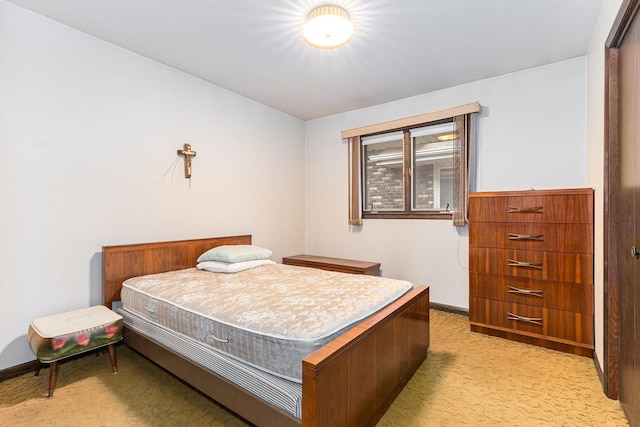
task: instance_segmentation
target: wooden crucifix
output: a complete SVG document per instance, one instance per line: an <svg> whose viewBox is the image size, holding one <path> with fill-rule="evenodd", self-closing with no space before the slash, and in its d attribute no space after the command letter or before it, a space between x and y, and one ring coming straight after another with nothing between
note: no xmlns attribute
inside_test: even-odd
<svg viewBox="0 0 640 427"><path fill-rule="evenodd" d="M191 145L184 143L184 149L180 150L177 150L177 154L184 156L185 166L185 178L190 178L192 169L192 157L196 157L196 152L191 150Z"/></svg>

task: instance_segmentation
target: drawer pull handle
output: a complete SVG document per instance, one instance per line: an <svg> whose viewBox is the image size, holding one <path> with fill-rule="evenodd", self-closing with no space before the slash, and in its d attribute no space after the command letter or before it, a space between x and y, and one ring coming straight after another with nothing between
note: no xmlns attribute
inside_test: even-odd
<svg viewBox="0 0 640 427"><path fill-rule="evenodd" d="M541 262L526 262L509 259L508 260L508 266L533 268L542 270L544 268L542 267L543 263Z"/></svg>
<svg viewBox="0 0 640 427"><path fill-rule="evenodd" d="M508 233L508 240L530 241L541 241L545 240L543 239L544 235L543 234L535 235L528 235L522 234Z"/></svg>
<svg viewBox="0 0 640 427"><path fill-rule="evenodd" d="M513 293L525 295L538 297L543 298L543 291L541 290L532 290L517 288L512 286L508 286L508 293Z"/></svg>
<svg viewBox="0 0 640 427"><path fill-rule="evenodd" d="M534 318L522 316L508 312L508 320L514 320L526 323L529 323L537 325L542 326L542 318Z"/></svg>
<svg viewBox="0 0 640 427"><path fill-rule="evenodd" d="M523 207L518 207L508 206L507 209L507 213L524 213L528 212L535 213L543 213L543 206Z"/></svg>

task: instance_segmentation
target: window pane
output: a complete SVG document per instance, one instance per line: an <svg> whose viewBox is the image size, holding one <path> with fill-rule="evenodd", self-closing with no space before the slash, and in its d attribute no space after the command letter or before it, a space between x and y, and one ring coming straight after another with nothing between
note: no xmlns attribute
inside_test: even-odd
<svg viewBox="0 0 640 427"><path fill-rule="evenodd" d="M403 133L396 132L392 134L383 135L362 139L364 166L363 211L368 212L391 211L404 210L403 171Z"/></svg>
<svg viewBox="0 0 640 427"><path fill-rule="evenodd" d="M453 184L452 174L453 166L453 141L455 137L453 123L443 123L411 130L412 144L412 210L449 210L452 204Z"/></svg>

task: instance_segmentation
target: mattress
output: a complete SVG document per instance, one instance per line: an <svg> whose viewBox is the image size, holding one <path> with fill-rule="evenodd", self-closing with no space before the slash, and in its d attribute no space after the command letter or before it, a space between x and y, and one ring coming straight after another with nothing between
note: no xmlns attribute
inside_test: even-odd
<svg viewBox="0 0 640 427"><path fill-rule="evenodd" d="M252 366L291 381L301 382L303 358L412 289L413 285L406 281L371 276L346 274L309 268L277 264L271 264L232 274L214 273L193 268L132 278L124 281L121 293L123 308L137 315L195 340Z"/></svg>

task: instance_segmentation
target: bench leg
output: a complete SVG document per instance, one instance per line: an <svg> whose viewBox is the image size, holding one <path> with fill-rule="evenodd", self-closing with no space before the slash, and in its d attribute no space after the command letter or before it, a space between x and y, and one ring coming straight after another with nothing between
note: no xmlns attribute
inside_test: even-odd
<svg viewBox="0 0 640 427"><path fill-rule="evenodd" d="M34 377L38 377L40 371L42 366L42 362L41 364L40 360L36 360L37 363L36 368L34 375Z"/></svg>
<svg viewBox="0 0 640 427"><path fill-rule="evenodd" d="M56 361L51 363L50 367L49 386L48 398L50 399L53 398L53 392L55 388L57 380L58 368L58 362Z"/></svg>
<svg viewBox="0 0 640 427"><path fill-rule="evenodd" d="M113 371L115 373L117 373L117 367L116 354L115 347L113 344L109 344L108 347L109 354Z"/></svg>

